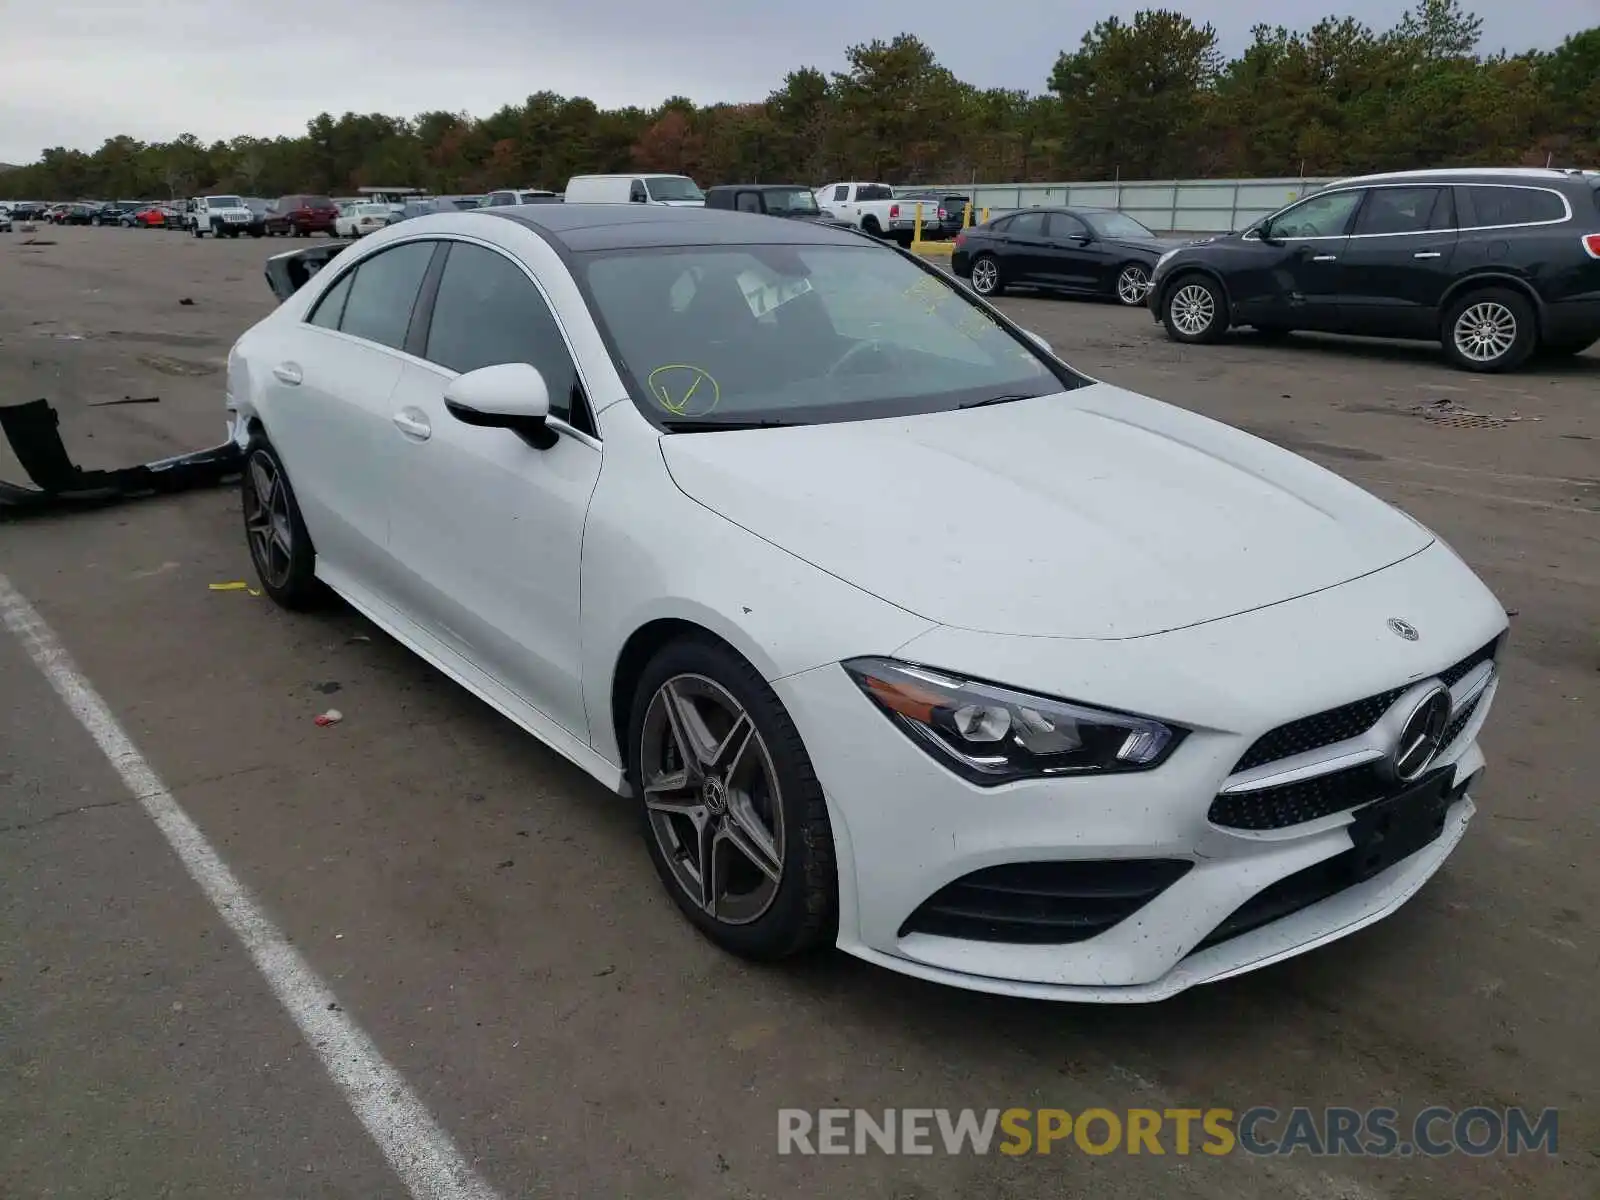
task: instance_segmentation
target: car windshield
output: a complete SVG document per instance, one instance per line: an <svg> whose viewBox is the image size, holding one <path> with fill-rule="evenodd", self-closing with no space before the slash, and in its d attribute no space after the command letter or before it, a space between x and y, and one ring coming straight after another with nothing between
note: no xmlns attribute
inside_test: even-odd
<svg viewBox="0 0 1600 1200"><path fill-rule="evenodd" d="M242 203L239 197L235 196L215 196L207 198L209 207L231 208L242 207Z"/></svg>
<svg viewBox="0 0 1600 1200"><path fill-rule="evenodd" d="M330 197L322 196L308 196L303 198L301 207L316 209L324 209L336 207Z"/></svg>
<svg viewBox="0 0 1600 1200"><path fill-rule="evenodd" d="M1138 221L1121 213L1107 212L1105 213L1080 213L1081 218L1090 226L1097 236L1105 238L1143 239L1155 239L1156 235Z"/></svg>
<svg viewBox="0 0 1600 1200"><path fill-rule="evenodd" d="M769 211L803 214L815 214L820 211L812 192L803 188L768 190L766 197Z"/></svg>
<svg viewBox="0 0 1600 1200"><path fill-rule="evenodd" d="M581 278L602 331L642 412L665 428L749 423L806 424L923 413L1053 394L1081 382L1064 369L1057 368L944 278L887 249L865 245L762 245L599 251L581 256Z"/></svg>
<svg viewBox="0 0 1600 1200"><path fill-rule="evenodd" d="M704 201L704 193L692 180L682 177L662 177L646 179L646 184L650 197L658 201L682 201L689 200Z"/></svg>
<svg viewBox="0 0 1600 1200"><path fill-rule="evenodd" d="M384 215L392 211L388 204L367 203L356 206L358 215Z"/></svg>

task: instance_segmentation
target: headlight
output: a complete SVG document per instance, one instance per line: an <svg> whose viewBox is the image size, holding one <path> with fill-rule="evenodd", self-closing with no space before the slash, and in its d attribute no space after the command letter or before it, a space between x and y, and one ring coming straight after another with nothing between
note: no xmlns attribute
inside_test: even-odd
<svg viewBox="0 0 1600 1200"><path fill-rule="evenodd" d="M918 666L877 658L858 658L842 664L858 686L900 729L955 773L983 787L1028 778L1149 770L1164 761L1186 731L1143 717L1097 709L1049 697L1035 695Z"/></svg>
<svg viewBox="0 0 1600 1200"><path fill-rule="evenodd" d="M1179 253L1179 249L1172 249L1162 254L1158 259L1152 272L1152 276L1160 273L1165 266L1175 255Z"/></svg>

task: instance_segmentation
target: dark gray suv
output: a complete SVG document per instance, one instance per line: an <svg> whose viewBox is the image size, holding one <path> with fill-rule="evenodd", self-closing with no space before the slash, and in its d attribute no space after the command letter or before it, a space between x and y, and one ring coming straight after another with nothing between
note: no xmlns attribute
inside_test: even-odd
<svg viewBox="0 0 1600 1200"><path fill-rule="evenodd" d="M1303 330L1440 341L1450 361L1463 369L1482 372L1511 371L1537 353L1549 356L1578 354L1600 338L1600 172L1521 168L1412 171L1347 179L1329 185L1240 232L1170 251L1156 263L1147 304L1173 340L1188 343L1216 342L1230 327L1249 326L1268 336Z"/></svg>

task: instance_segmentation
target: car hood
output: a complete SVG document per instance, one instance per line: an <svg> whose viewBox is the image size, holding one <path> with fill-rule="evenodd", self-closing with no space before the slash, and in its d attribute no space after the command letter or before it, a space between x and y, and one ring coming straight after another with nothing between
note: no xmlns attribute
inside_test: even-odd
<svg viewBox="0 0 1600 1200"><path fill-rule="evenodd" d="M1315 464L1233 428L1109 385L1098 384L1066 393L973 410L792 428L665 435L660 445L673 480L687 495L768 541L902 608L945 625L995 633L1094 639L1137 637L1214 620L1334 586L1408 558L1433 542L1431 533L1392 507Z"/></svg>
<svg viewBox="0 0 1600 1200"><path fill-rule="evenodd" d="M1106 244L1113 247L1140 250L1156 255L1191 244L1191 239L1175 238L1108 238Z"/></svg>

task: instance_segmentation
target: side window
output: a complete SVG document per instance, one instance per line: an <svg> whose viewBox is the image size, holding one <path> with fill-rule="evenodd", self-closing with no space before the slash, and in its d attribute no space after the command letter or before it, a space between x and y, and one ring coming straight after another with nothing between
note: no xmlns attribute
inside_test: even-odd
<svg viewBox="0 0 1600 1200"><path fill-rule="evenodd" d="M1448 210L1448 189L1440 187L1379 187L1371 189L1358 217L1353 233L1357 235L1371 235L1420 233L1449 226L1434 220L1441 206Z"/></svg>
<svg viewBox="0 0 1600 1200"><path fill-rule="evenodd" d="M1077 217L1061 213L1048 214L1047 229L1049 238L1054 241L1064 241L1076 235L1087 235L1089 231L1086 225Z"/></svg>
<svg viewBox="0 0 1600 1200"><path fill-rule="evenodd" d="M551 414L572 423L574 407L582 407L581 390L574 365L548 304L523 270L501 254L469 243L452 243L434 304L425 357L441 366L462 373L483 367L513 362L527 362L543 373L549 392Z"/></svg>
<svg viewBox="0 0 1600 1200"><path fill-rule="evenodd" d="M376 254L362 261L356 271L339 327L342 332L397 349L403 347L412 312L436 242L411 242Z"/></svg>
<svg viewBox="0 0 1600 1200"><path fill-rule="evenodd" d="M1363 194L1361 190L1349 190L1314 196L1279 214L1270 224L1271 235L1277 238L1292 239L1343 236L1347 231L1350 219Z"/></svg>
<svg viewBox="0 0 1600 1200"><path fill-rule="evenodd" d="M1045 234L1046 214L1039 212L1025 212L1014 216L1004 231L1011 237L1042 238Z"/></svg>
<svg viewBox="0 0 1600 1200"><path fill-rule="evenodd" d="M1472 226L1499 226L1561 221L1566 218L1566 208L1560 196L1552 192L1521 187L1470 185L1465 188L1473 214Z"/></svg>
<svg viewBox="0 0 1600 1200"><path fill-rule="evenodd" d="M648 194L642 180L635 179L630 183L629 202L634 203L648 203Z"/></svg>
<svg viewBox="0 0 1600 1200"><path fill-rule="evenodd" d="M737 209L744 212L759 213L763 212L759 195L754 192L747 191L738 193L736 204Z"/></svg>
<svg viewBox="0 0 1600 1200"><path fill-rule="evenodd" d="M320 297L308 318L309 323L328 329L337 329L344 311L356 271L352 270L346 273L338 280Z"/></svg>
<svg viewBox="0 0 1600 1200"><path fill-rule="evenodd" d="M842 202L849 200L849 193L850 189L848 184L840 184L833 190L832 200L836 202Z"/></svg>

